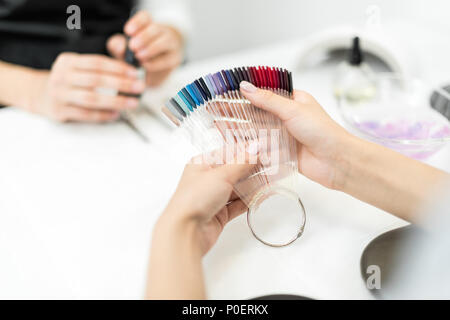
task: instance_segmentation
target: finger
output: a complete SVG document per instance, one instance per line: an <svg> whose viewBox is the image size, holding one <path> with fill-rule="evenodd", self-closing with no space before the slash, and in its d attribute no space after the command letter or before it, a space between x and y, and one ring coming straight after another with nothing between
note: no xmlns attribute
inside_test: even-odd
<svg viewBox="0 0 450 320"><path fill-rule="evenodd" d="M110 54L115 58L121 60L123 60L125 56L126 46L126 40L123 34L117 34L110 37L107 42L107 49Z"/></svg>
<svg viewBox="0 0 450 320"><path fill-rule="evenodd" d="M239 143L227 143L221 147L205 153L201 155L203 162L209 165L210 167L215 168L219 167L225 164L256 164L258 161L258 151L259 149L257 141L249 141L249 144Z"/></svg>
<svg viewBox="0 0 450 320"><path fill-rule="evenodd" d="M132 66L123 61L122 61L101 55L93 54L84 54L79 56L79 58L75 60L74 64L74 68L76 69L88 71L93 71L105 73L109 73L117 75L128 76L126 77L136 78L139 72Z"/></svg>
<svg viewBox="0 0 450 320"><path fill-rule="evenodd" d="M152 21L150 14L147 11L143 10L138 12L131 18L128 21L125 25L124 30L125 33L130 36L134 36L140 30L149 25Z"/></svg>
<svg viewBox="0 0 450 320"><path fill-rule="evenodd" d="M204 156L205 155L201 154L191 158L189 162L186 164L185 169L186 170L199 172L200 171L204 171L205 169L209 169L210 167L204 160Z"/></svg>
<svg viewBox="0 0 450 320"><path fill-rule="evenodd" d="M248 209L247 205L241 200L239 199L232 202L227 205L228 211L228 222L240 215L248 210Z"/></svg>
<svg viewBox="0 0 450 320"><path fill-rule="evenodd" d="M224 146L224 147L212 150L201 155L202 159L201 160L211 168L216 168L226 164L228 159L230 163L235 163L234 159L235 155L235 150L230 149L231 157L227 151L227 146ZM242 161L245 162L245 159Z"/></svg>
<svg viewBox="0 0 450 320"><path fill-rule="evenodd" d="M233 185L242 179L249 176L255 166L255 164L245 163L241 164L225 164L221 166L214 169L214 170L231 184Z"/></svg>
<svg viewBox="0 0 450 320"><path fill-rule="evenodd" d="M71 85L84 88L110 88L115 89L121 92L128 93L137 94L142 93L145 89L145 84L143 81L136 79L131 79L126 77L108 74L91 72L79 71L75 71L68 75L68 81Z"/></svg>
<svg viewBox="0 0 450 320"><path fill-rule="evenodd" d="M150 25L140 31L134 36L130 39L129 45L130 49L134 51L138 51L144 49L161 34L162 30L160 26L156 24L150 24Z"/></svg>
<svg viewBox="0 0 450 320"><path fill-rule="evenodd" d="M62 95L62 100L63 98L66 103L84 108L93 109L120 110L133 109L137 107L139 103L138 99L131 97L127 97L119 95L114 96L103 94L95 92L97 91L74 88L72 88Z"/></svg>
<svg viewBox="0 0 450 320"><path fill-rule="evenodd" d="M230 202L231 202L240 198L236 193L237 192L233 191L230 196L229 201Z"/></svg>
<svg viewBox="0 0 450 320"><path fill-rule="evenodd" d="M57 120L64 122L70 121L98 123L103 122L109 122L117 120L119 116L119 112L111 111L98 110L94 110L82 108L76 106L64 105L58 113Z"/></svg>
<svg viewBox="0 0 450 320"><path fill-rule="evenodd" d="M292 115L294 113L298 111L298 105L290 99L282 97L270 91L257 88L257 87L250 83L243 80L240 84L240 88L242 93L252 104L277 116L284 121L288 120Z"/></svg>
<svg viewBox="0 0 450 320"><path fill-rule="evenodd" d="M294 90L294 100L299 102L303 104L309 104L318 103L313 96L306 92L301 90Z"/></svg>
<svg viewBox="0 0 450 320"><path fill-rule="evenodd" d="M150 43L143 49L135 55L140 59L148 59L156 57L161 54L176 49L178 45L177 43L169 34L165 33L166 34L161 35L155 39Z"/></svg>
<svg viewBox="0 0 450 320"><path fill-rule="evenodd" d="M144 63L143 66L148 72L158 72L166 70L171 70L176 68L181 62L182 58L181 59L181 54L178 52L169 52L171 53L164 54L156 57Z"/></svg>

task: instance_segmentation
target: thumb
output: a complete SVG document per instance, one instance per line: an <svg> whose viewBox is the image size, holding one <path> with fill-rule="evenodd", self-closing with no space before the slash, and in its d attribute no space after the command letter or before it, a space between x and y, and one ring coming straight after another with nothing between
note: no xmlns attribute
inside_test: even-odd
<svg viewBox="0 0 450 320"><path fill-rule="evenodd" d="M126 46L126 40L124 35L120 34L116 34L112 36L111 36L107 42L107 49L111 56L117 59L122 60L123 60L125 56Z"/></svg>
<svg viewBox="0 0 450 320"><path fill-rule="evenodd" d="M256 164L244 163L239 164L237 163L227 163L215 169L215 171L225 179L232 185L236 184L240 180L249 176L252 172L252 171Z"/></svg>
<svg viewBox="0 0 450 320"><path fill-rule="evenodd" d="M242 179L249 176L252 172L258 161L258 157L252 150L252 154L245 151L238 151L238 154L235 155L233 160L224 162L225 164L215 168L214 170L231 184L233 185Z"/></svg>
<svg viewBox="0 0 450 320"><path fill-rule="evenodd" d="M276 94L270 91L261 89L246 81L242 81L240 84L240 88L241 92L251 103L257 107L269 112L279 117L282 121L286 121L290 119L298 110L298 106L294 101Z"/></svg>

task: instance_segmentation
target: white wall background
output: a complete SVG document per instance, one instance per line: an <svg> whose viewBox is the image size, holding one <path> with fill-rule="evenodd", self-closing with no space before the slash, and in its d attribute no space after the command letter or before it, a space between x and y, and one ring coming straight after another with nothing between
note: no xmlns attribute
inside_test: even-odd
<svg viewBox="0 0 450 320"><path fill-rule="evenodd" d="M377 5L381 10L381 21L400 19L448 30L450 39L450 0L444 0L226 0L185 0L190 2L190 8L193 21L193 35L188 46L188 58L193 60L261 45L271 42L303 37L333 25L348 24L363 26L367 18L366 10L371 5Z"/></svg>

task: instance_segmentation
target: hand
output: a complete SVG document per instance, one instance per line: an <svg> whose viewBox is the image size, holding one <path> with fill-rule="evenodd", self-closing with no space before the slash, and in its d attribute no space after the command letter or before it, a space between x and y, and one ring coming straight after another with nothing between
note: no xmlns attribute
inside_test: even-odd
<svg viewBox="0 0 450 320"><path fill-rule="evenodd" d="M153 22L148 12L144 11L140 11L133 16L126 24L123 31L130 37L129 44L129 48L134 52L136 57L142 66L147 72L147 85L154 86L161 84L174 69L179 66L183 58L183 40L181 34L173 27ZM119 59L124 59L126 47L126 40L124 36L119 34L113 36L108 40L107 47L111 55Z"/></svg>
<svg viewBox="0 0 450 320"><path fill-rule="evenodd" d="M287 99L267 91L259 89L247 82L242 82L240 86L242 94L256 106L274 114L280 118L297 141L299 171L307 177L329 188L336 189L408 221L421 222L422 214L421 209L434 202L437 190L448 182L450 177L447 173L407 157L380 145L353 136L331 119L312 96L302 91L295 91L293 100Z"/></svg>
<svg viewBox="0 0 450 320"><path fill-rule="evenodd" d="M201 260L203 255L213 246L224 227L226 223L246 210L245 204L234 195L232 187L236 182L250 174L253 166L249 164L250 156L245 164L228 164L213 168L206 164L211 161L196 161L202 158L197 158L186 166L178 187L167 207L157 222L153 231L146 297L150 299L204 299L206 295L203 281Z"/></svg>
<svg viewBox="0 0 450 320"><path fill-rule="evenodd" d="M229 221L246 211L248 207L237 196L233 191L233 185L244 177L250 174L253 165L249 164L228 164L213 168L205 163L199 164L194 160L186 166L176 191L173 196L161 218L162 224L169 223L177 223L194 226L195 239L203 255L213 246L224 227Z"/></svg>
<svg viewBox="0 0 450 320"><path fill-rule="evenodd" d="M305 92L299 91L295 91L293 100L288 99L275 94L269 91L259 89L247 82L242 82L240 87L243 95L256 106L267 111L272 113L280 118L297 141L298 159L298 165L300 173L313 180L329 188L339 189L343 179L343 170L341 170L339 159L342 152L346 152L345 147L345 142L353 137L349 133L329 117L328 115L313 97Z"/></svg>
<svg viewBox="0 0 450 320"><path fill-rule="evenodd" d="M95 122L105 122L117 119L121 110L132 109L138 107L138 99L116 95L102 94L95 89L100 88L113 89L121 92L133 94L140 93L145 89L145 84L137 79L137 70L123 62L104 56L98 55L67 53L62 53L57 58L49 72L39 72L35 74L36 79L29 107L30 111L41 114L61 122L72 121Z"/></svg>

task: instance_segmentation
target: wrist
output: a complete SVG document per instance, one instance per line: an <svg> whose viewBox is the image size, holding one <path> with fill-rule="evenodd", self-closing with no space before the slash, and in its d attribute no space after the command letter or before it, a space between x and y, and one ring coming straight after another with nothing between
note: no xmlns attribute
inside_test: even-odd
<svg viewBox="0 0 450 320"><path fill-rule="evenodd" d="M355 168L361 160L363 149L364 151L364 141L346 132L342 137L337 145L340 147L337 150L333 160L334 166L334 172L333 184L332 188L336 190L345 192L346 188L351 181L355 176L354 174Z"/></svg>
<svg viewBox="0 0 450 320"><path fill-rule="evenodd" d="M170 200L161 217L162 218L166 217L175 222L176 221L180 223L185 223L189 222L200 223L202 217L205 216L203 206L199 205L198 201L194 201L190 195L177 189L171 200Z"/></svg>
<svg viewBox="0 0 450 320"><path fill-rule="evenodd" d="M39 83L37 80L38 74L40 75L46 72L26 67L7 63L0 61L0 82L2 82L2 87L0 90L1 104L8 105L25 109L29 109L36 87L39 87Z"/></svg>
<svg viewBox="0 0 450 320"><path fill-rule="evenodd" d="M26 87L28 88L27 92L28 94L23 96L23 100L21 102L21 106L28 110L32 112L36 112L36 107L40 102L40 97L45 89L45 85L47 80L48 75L48 71L34 70L29 70L30 74L27 78Z"/></svg>
<svg viewBox="0 0 450 320"><path fill-rule="evenodd" d="M160 241L168 241L172 243L181 243L189 247L192 252L202 252L200 237L200 231L201 227L200 220L193 215L189 214L178 214L181 212L171 212L170 210L166 209L160 217L157 222L154 229L154 237L158 237Z"/></svg>

